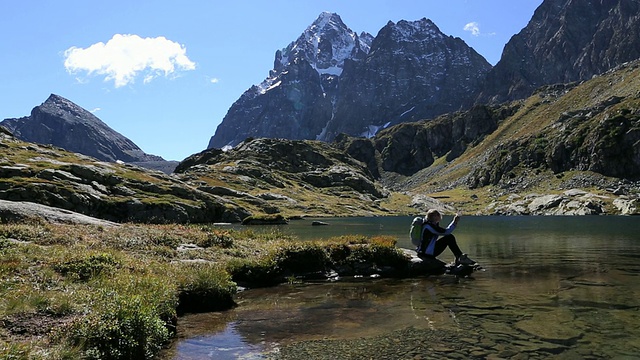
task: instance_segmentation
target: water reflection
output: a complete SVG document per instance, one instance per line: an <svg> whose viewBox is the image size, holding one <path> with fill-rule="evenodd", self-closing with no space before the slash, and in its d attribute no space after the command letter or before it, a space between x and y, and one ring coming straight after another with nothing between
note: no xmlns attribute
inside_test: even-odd
<svg viewBox="0 0 640 360"><path fill-rule="evenodd" d="M193 337L180 342L177 347L177 353L179 354L175 359L216 359L225 360L263 358L263 354L266 349L262 346L256 345L244 340L242 336L236 329L236 324L232 322L228 324L226 328L219 332L211 335L206 335Z"/></svg>
<svg viewBox="0 0 640 360"><path fill-rule="evenodd" d="M309 352L324 347L336 358L347 358L355 354L365 357L386 353L399 357L418 356L427 350L434 356L483 358L493 355L504 357L545 358L558 355L577 358L599 358L632 357L640 353L640 315L637 300L640 295L640 261L640 222L633 218L608 217L570 218L538 218L472 217L464 219L456 233L462 247L488 269L470 280L445 276L411 279L354 279L332 283L284 285L272 288L251 290L238 294L236 308L222 313L188 315L179 320L180 339L167 357L173 359L297 358L324 358L323 351ZM406 235L408 218L357 220L355 227L345 225L352 233L355 228L366 230L367 234L385 232L398 237L400 246L409 247ZM432 339L429 344L413 339Z"/></svg>

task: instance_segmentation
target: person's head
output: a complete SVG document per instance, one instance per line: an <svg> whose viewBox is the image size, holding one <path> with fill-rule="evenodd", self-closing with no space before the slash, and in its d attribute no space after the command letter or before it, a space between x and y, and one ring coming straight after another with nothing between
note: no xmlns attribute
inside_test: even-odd
<svg viewBox="0 0 640 360"><path fill-rule="evenodd" d="M442 216L438 210L434 209L430 209L427 213L426 218L427 221L435 224L440 222L442 218Z"/></svg>

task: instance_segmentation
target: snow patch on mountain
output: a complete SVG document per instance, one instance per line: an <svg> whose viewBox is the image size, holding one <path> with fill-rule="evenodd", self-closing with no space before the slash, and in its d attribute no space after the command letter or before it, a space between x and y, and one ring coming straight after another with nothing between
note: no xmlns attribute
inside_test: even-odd
<svg viewBox="0 0 640 360"><path fill-rule="evenodd" d="M300 36L297 40L291 43L285 48L277 52L274 69L277 73L278 69L285 69L294 58L304 58L320 74L341 75L345 59L351 59L361 54L367 54L374 36L364 32L359 36L344 24L338 14L327 12L323 12Z"/></svg>
<svg viewBox="0 0 640 360"><path fill-rule="evenodd" d="M445 36L431 20L425 18L415 21L400 20L393 28L394 31L393 38L400 42L422 42L426 39L430 38L436 40L440 40Z"/></svg>
<svg viewBox="0 0 640 360"><path fill-rule="evenodd" d="M379 131L388 127L391 123L392 122L388 122L381 126L371 125L368 126L366 131L363 132L360 136L362 137L369 138L369 139L374 137Z"/></svg>

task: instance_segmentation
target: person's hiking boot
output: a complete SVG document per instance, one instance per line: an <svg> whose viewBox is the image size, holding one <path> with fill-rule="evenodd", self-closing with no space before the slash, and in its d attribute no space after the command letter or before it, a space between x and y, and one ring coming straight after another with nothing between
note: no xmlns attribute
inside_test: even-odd
<svg viewBox="0 0 640 360"><path fill-rule="evenodd" d="M456 264L469 265L475 265L477 262L474 260L470 259L467 255L468 254L461 254L456 260Z"/></svg>

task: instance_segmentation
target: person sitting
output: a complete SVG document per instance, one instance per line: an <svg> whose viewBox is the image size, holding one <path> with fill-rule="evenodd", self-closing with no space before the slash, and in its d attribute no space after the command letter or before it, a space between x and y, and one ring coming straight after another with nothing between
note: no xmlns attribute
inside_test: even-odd
<svg viewBox="0 0 640 360"><path fill-rule="evenodd" d="M442 220L442 216L438 210L430 209L427 213L422 229L422 241L417 250L419 256L431 257L434 258L438 256L448 247L453 253L456 259L455 261L456 265L460 264L465 265L474 265L477 263L461 251L452 232L454 231L460 219L460 215L456 214L452 221L446 229L441 227L438 223Z"/></svg>

